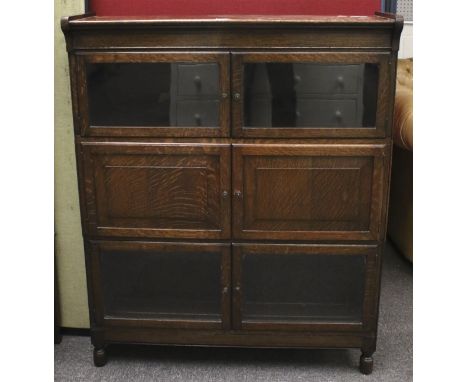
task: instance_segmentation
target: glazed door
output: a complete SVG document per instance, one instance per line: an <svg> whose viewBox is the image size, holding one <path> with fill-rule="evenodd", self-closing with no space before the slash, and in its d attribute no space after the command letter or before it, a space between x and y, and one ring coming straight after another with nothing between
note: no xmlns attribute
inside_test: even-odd
<svg viewBox="0 0 468 382"><path fill-rule="evenodd" d="M337 331L342 330L357 331L369 329L376 322L378 291L378 274L379 248L372 245L356 245L348 246L324 245L244 244L234 244L233 255L233 325L235 329L252 330L308 330Z"/></svg>
<svg viewBox="0 0 468 382"><path fill-rule="evenodd" d="M230 327L230 245L222 244L133 242L134 241L97 241L89 243L90 266L93 284L94 318L98 326L135 326L142 327L226 329Z"/></svg>
<svg viewBox="0 0 468 382"><path fill-rule="evenodd" d="M273 53L236 53L232 54L233 98L233 125L234 137L383 137L389 134L389 125L391 105L391 93L388 87L390 54L385 53Z"/></svg>
<svg viewBox="0 0 468 382"><path fill-rule="evenodd" d="M388 166L389 148L388 144L297 144L279 143L277 144L234 144L233 153L233 235L235 239L274 240L378 240L383 238L382 224L384 203L387 193L387 179L385 170Z"/></svg>
<svg viewBox="0 0 468 382"><path fill-rule="evenodd" d="M77 55L79 83L84 85L78 89L78 112L82 135L89 136L219 137L229 136L229 90L230 86L228 53L130 53L97 53L81 54Z"/></svg>
<svg viewBox="0 0 468 382"><path fill-rule="evenodd" d="M84 226L88 234L104 236L162 238L211 239L226 239L230 237L230 146L226 144L166 143L118 142L82 142L79 147L81 160L83 164L82 187L83 202L85 206Z"/></svg>

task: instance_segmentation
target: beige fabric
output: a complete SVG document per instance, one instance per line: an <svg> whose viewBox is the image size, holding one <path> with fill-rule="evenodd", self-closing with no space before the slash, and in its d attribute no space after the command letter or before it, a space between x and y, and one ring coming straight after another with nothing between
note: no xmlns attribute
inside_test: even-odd
<svg viewBox="0 0 468 382"><path fill-rule="evenodd" d="M399 60L398 67L393 136L395 144L393 155L393 161L390 200L388 232L389 236L399 250L412 263L413 255L413 154L413 68L412 59Z"/></svg>
<svg viewBox="0 0 468 382"><path fill-rule="evenodd" d="M413 64L412 59L405 59L398 62L396 95L395 100L394 125L393 128L393 137L395 144L408 150L413 150Z"/></svg>

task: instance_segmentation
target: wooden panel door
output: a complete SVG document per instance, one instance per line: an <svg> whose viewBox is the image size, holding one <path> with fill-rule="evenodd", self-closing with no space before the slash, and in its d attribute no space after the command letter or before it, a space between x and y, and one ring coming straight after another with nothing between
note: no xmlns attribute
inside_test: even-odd
<svg viewBox="0 0 468 382"><path fill-rule="evenodd" d="M279 143L277 144L235 144L233 150L233 208L234 212L233 233L235 239L290 240L377 240L383 237L383 207L387 196L389 146L385 144L295 144Z"/></svg>
<svg viewBox="0 0 468 382"><path fill-rule="evenodd" d="M86 211L83 218L85 230L91 235L160 238L192 238L225 239L230 237L230 146L226 144L168 143L118 142L82 142L79 146L81 160L83 164L83 175L82 196Z"/></svg>
<svg viewBox="0 0 468 382"><path fill-rule="evenodd" d="M92 288L92 295L94 320L98 326L119 327L136 327L230 329L230 310L231 302L230 293L231 271L230 244L189 243L165 243L134 241L90 241L87 246Z"/></svg>
<svg viewBox="0 0 468 382"><path fill-rule="evenodd" d="M233 249L233 325L235 329L250 330L284 330L361 331L370 330L375 327L377 316L377 306L379 290L380 248L376 245L312 245L290 244L251 244L235 243Z"/></svg>

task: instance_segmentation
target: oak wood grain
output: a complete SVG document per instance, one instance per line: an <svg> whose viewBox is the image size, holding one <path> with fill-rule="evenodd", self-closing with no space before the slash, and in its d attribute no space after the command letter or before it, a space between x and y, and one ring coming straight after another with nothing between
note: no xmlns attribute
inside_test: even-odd
<svg viewBox="0 0 468 382"><path fill-rule="evenodd" d="M230 237L230 145L205 146L185 144L122 144L82 142L84 197L87 213L87 231L96 235L123 237L141 237L164 238L164 237L225 239Z"/></svg>
<svg viewBox="0 0 468 382"><path fill-rule="evenodd" d="M387 189L387 180L384 174L387 149L386 145L337 145L267 145L233 144L233 238L238 239L269 240L378 240L380 233L380 221L382 206L382 201Z"/></svg>
<svg viewBox="0 0 468 382"><path fill-rule="evenodd" d="M84 241L92 342L95 366L103 366L106 361L106 345L114 343L126 343L263 347L330 348L361 348L360 370L365 374L371 373L376 346L383 245L386 231L391 161L391 137L398 47L403 21L399 16L377 13L372 17L266 16L185 18L175 17L97 17L87 14L63 18L61 22L68 50L81 218ZM266 62L336 64L378 64L378 80L376 124L367 128L247 128L243 126L244 64ZM91 124L86 66L92 64L139 63L216 63L219 68L220 103L218 128L155 126L95 126ZM340 256L347 259L366 258L363 274L362 316L360 320L299 321L283 317L275 321L252 319L244 312L246 259L257 254L271 260L278 255L289 261L296 256L324 256L330 264ZM103 266L102 256L130 252L136 257L127 266L135 266L142 255L182 256L187 259L201 253L218 259L219 280L212 287L219 291L219 313L200 320L187 317L130 317L124 314L106 315L104 307L110 302L103 292L103 282L111 275ZM158 273L149 266L141 276L150 278ZM115 264L115 258L106 257L108 264Z"/></svg>

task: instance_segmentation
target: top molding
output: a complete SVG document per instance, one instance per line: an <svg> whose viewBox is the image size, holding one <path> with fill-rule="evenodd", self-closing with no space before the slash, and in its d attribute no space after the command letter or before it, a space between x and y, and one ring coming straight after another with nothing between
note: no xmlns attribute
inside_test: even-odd
<svg viewBox="0 0 468 382"><path fill-rule="evenodd" d="M210 26L250 26L254 25L263 26L273 25L278 26L292 26L290 25L311 26L372 26L393 25L396 21L394 15L377 12L375 16L322 16L306 15L284 16L269 16L255 15L245 16L241 15L223 16L190 17L150 16L129 16L125 17L121 16L96 16L91 13L62 18L62 29L98 27L148 27L152 26L156 27L173 25Z"/></svg>
<svg viewBox="0 0 468 382"><path fill-rule="evenodd" d="M317 16L307 15L285 16L239 16L173 17L164 16L142 17L97 16L91 13L61 18L62 29L67 39L67 47L68 51L95 49L103 50L122 49L157 49L169 47L180 48L257 48L254 34L257 29L270 30L263 37L262 43L266 43L265 48L315 48L344 49L349 48L398 50L400 33L403 26L403 18L392 14L376 12L375 16ZM181 35L177 28L183 29L185 37ZM283 31L278 34L278 28ZM192 31L196 35L190 35ZM219 32L217 36L212 36Z"/></svg>

